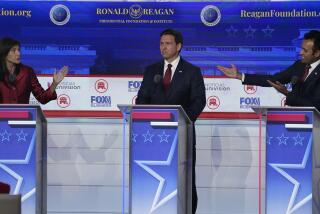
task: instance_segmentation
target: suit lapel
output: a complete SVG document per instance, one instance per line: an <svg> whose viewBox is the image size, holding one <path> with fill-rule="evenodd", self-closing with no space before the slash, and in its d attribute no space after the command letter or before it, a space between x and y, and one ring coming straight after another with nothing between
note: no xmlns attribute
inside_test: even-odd
<svg viewBox="0 0 320 214"><path fill-rule="evenodd" d="M29 72L25 72L26 68L24 66L20 65L20 70L16 77L16 81L18 81L28 73Z"/></svg>
<svg viewBox="0 0 320 214"><path fill-rule="evenodd" d="M318 65L310 74L307 78L304 83L307 85L308 85L312 82L316 80L320 77L320 65Z"/></svg>
<svg viewBox="0 0 320 214"><path fill-rule="evenodd" d="M156 85L157 89L156 88L158 98L160 100L165 100L166 95L164 90L163 83L162 84L164 73L163 75L164 67L164 62L163 60L161 64L160 62L155 73L155 75L159 75L163 78L161 78L161 82L160 82Z"/></svg>

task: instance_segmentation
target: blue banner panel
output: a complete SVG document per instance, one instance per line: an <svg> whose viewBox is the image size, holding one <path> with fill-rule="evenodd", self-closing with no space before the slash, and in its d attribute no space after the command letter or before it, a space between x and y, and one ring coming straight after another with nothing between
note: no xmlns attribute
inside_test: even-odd
<svg viewBox="0 0 320 214"><path fill-rule="evenodd" d="M1 116L0 125L0 180L9 183L11 187L11 194L21 194L22 198L22 214L29 214L36 213L36 173L35 148L37 132L36 131L36 109L21 108L17 109L1 108L0 111ZM15 112L15 114L28 113L28 118L23 117L21 118L17 117L11 118L5 115L11 115L7 112ZM30 126L29 122L34 122L34 124Z"/></svg>
<svg viewBox="0 0 320 214"><path fill-rule="evenodd" d="M154 119L133 118L131 134L131 144L130 163L131 167L130 171L131 175L130 205L131 213L134 214L149 213L160 214L177 213L177 199L178 153L178 129L177 124L172 126L172 122L177 122L178 111L173 109L164 109L142 110L136 109L132 112L146 113L147 115L150 112L154 113ZM160 112L170 113L171 118L166 120L161 120L161 123L158 123L160 119L155 116Z"/></svg>
<svg viewBox="0 0 320 214"><path fill-rule="evenodd" d="M69 65L71 69L71 74L142 74L145 66L161 59L159 48L159 33L167 28L173 28L181 31L184 36L184 46L182 52L182 56L189 61L201 67L203 74L210 75L221 75L215 65L228 65L232 63L237 65L241 71L252 73L274 73L286 67L299 58L300 43L305 32L319 27L320 5L316 2L186 2L77 2L55 1L49 2L25 1L1 1L0 6L0 37L8 36L16 38L22 42L22 62L31 66L39 73L51 73L63 65Z"/></svg>
<svg viewBox="0 0 320 214"><path fill-rule="evenodd" d="M312 136L313 112L297 112L269 111L268 115L272 114L273 115L281 114L290 117L290 115L299 114L304 114L306 117L306 121L297 123L289 122L267 122L267 131L266 148L267 152L266 161L266 213L271 214L277 213L282 214L286 214L290 213L301 214L312 213L312 142L313 144ZM309 128L302 127L309 124Z"/></svg>

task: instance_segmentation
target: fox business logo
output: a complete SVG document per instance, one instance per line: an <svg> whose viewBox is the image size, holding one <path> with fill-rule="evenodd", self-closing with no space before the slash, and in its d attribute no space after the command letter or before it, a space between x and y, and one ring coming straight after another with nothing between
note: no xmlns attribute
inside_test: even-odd
<svg viewBox="0 0 320 214"><path fill-rule="evenodd" d="M110 107L111 105L111 97L109 96L91 96L91 107Z"/></svg>
<svg viewBox="0 0 320 214"><path fill-rule="evenodd" d="M141 85L142 81L128 81L128 92L137 92L139 89Z"/></svg>
<svg viewBox="0 0 320 214"><path fill-rule="evenodd" d="M258 97L240 97L240 108L251 108L253 106L260 106L260 98Z"/></svg>

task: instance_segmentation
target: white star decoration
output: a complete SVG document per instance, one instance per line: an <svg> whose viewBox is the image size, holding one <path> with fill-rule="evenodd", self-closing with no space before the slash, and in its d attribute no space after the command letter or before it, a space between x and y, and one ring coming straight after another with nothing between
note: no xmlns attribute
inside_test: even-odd
<svg viewBox="0 0 320 214"><path fill-rule="evenodd" d="M271 38L272 36L272 32L275 30L269 27L271 26L267 25L268 26L264 29L262 29L263 32L265 37L267 37Z"/></svg>
<svg viewBox="0 0 320 214"><path fill-rule="evenodd" d="M271 139L274 137L267 136L267 144L271 145Z"/></svg>
<svg viewBox="0 0 320 214"><path fill-rule="evenodd" d="M155 134L150 134L149 129L146 134L143 134L143 135L145 139L144 138L144 143L148 142L148 140L151 144L152 142L152 138L154 135Z"/></svg>
<svg viewBox="0 0 320 214"><path fill-rule="evenodd" d="M312 199L312 193L311 193L299 202L294 205L295 200L300 186L300 183L283 170L283 168L288 169L304 169L308 160L310 153L312 142L312 137L310 137L302 162L299 164L289 164L273 163L269 163L269 165L273 168L290 182L294 185L294 186L290 199L287 209L286 214L290 214L295 212L298 208L302 207L305 204Z"/></svg>
<svg viewBox="0 0 320 214"><path fill-rule="evenodd" d="M285 141L287 141L289 137L285 137L283 132L282 135L279 137L277 137L279 141L279 145L278 143L279 147L281 144L287 145L287 142Z"/></svg>
<svg viewBox="0 0 320 214"><path fill-rule="evenodd" d="M138 135L139 134L132 133L132 142L136 142L136 138Z"/></svg>
<svg viewBox="0 0 320 214"><path fill-rule="evenodd" d="M298 133L296 137L293 137L293 138L295 141L294 146L295 144L295 146L299 144L299 145L303 146L303 142L301 141L305 138L303 137L301 137L299 133Z"/></svg>
<svg viewBox="0 0 320 214"><path fill-rule="evenodd" d="M231 25L230 27L225 29L225 30L228 34L229 37L236 37L236 34L238 30Z"/></svg>
<svg viewBox="0 0 320 214"><path fill-rule="evenodd" d="M2 137L1 142L2 142L6 140L9 142L10 140L11 133L7 132L7 130L6 130L2 133L0 133L0 134Z"/></svg>
<svg viewBox="0 0 320 214"><path fill-rule="evenodd" d="M16 134L18 138L18 142L20 142L20 140L23 141L27 142L26 141L26 137L28 134L23 132L22 128L19 133L16 133Z"/></svg>
<svg viewBox="0 0 320 214"><path fill-rule="evenodd" d="M256 30L257 29L252 28L250 24L249 27L245 29L244 30L245 34L246 32L246 37L249 38L254 38L254 34Z"/></svg>
<svg viewBox="0 0 320 214"><path fill-rule="evenodd" d="M135 160L136 163L147 172L152 176L159 181L159 184L153 201L152 206L149 213L151 213L171 199L177 194L177 189L176 189L166 196L160 201L159 200L161 193L165 183L165 179L162 177L148 166L148 165L153 166L157 165L158 166L167 166L171 165L172 160L174 156L175 150L177 143L177 133L176 133L166 161L155 161L139 160Z"/></svg>
<svg viewBox="0 0 320 214"><path fill-rule="evenodd" d="M160 135L158 135L160 138L160 143L163 142L169 143L168 142L168 137L171 135L166 135L165 131L162 131L164 132Z"/></svg>

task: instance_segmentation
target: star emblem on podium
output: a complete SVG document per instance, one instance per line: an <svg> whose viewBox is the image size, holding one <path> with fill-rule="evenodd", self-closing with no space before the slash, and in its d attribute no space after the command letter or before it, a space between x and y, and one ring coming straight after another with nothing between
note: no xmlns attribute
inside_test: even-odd
<svg viewBox="0 0 320 214"><path fill-rule="evenodd" d="M289 138L290 137L285 137L283 132L282 135L279 137L277 137L279 141L278 146L279 144L279 146L283 144L286 145L287 145L287 142L286 142Z"/></svg>
<svg viewBox="0 0 320 214"><path fill-rule="evenodd" d="M271 145L271 141L273 138L274 137L268 136L267 137L267 144Z"/></svg>
<svg viewBox="0 0 320 214"><path fill-rule="evenodd" d="M132 133L132 142L137 142L136 139L138 135L139 134Z"/></svg>
<svg viewBox="0 0 320 214"><path fill-rule="evenodd" d="M167 160L163 161L140 160L135 160L136 165L137 164L153 177L159 182L158 187L151 206L150 213L154 212L157 209L163 205L175 196L177 195L177 189L174 190L170 193L165 196L160 200L161 193L162 193L165 186L165 184L166 180L155 171L148 166L170 166L175 153L176 148L177 144L177 133L176 133L169 152L168 157L167 155Z"/></svg>
<svg viewBox="0 0 320 214"><path fill-rule="evenodd" d="M150 142L151 144L152 142L152 138L154 135L155 134L150 134L149 129L146 134L143 134L144 139L144 143Z"/></svg>
<svg viewBox="0 0 320 214"><path fill-rule="evenodd" d="M306 165L310 155L311 151L312 142L312 138L310 138L301 163L297 164L293 164L273 163L269 163L270 166L286 179L291 183L294 185L287 209L285 213L293 213L309 201L312 200L312 192L309 194L304 198L298 202L299 203L294 204L300 187L301 187L299 182L286 172L284 169L293 169L302 170L306 168Z"/></svg>
<svg viewBox="0 0 320 214"><path fill-rule="evenodd" d="M295 146L299 144L299 145L303 146L303 142L302 142L304 139L304 137L301 137L299 133L298 133L296 137L293 137L293 138L295 142L294 144Z"/></svg>
<svg viewBox="0 0 320 214"><path fill-rule="evenodd" d="M28 134L23 132L23 129L21 129L19 133L16 133L16 134L18 138L18 142L22 141L26 142L26 137Z"/></svg>
<svg viewBox="0 0 320 214"><path fill-rule="evenodd" d="M10 140L10 136L13 134L9 133L5 128L5 131L1 133L0 132L1 137L2 135L1 142L4 142L5 140L9 142Z"/></svg>
<svg viewBox="0 0 320 214"><path fill-rule="evenodd" d="M160 143L164 142L168 143L168 137L171 135L167 135L164 130L161 135L160 133L159 135L158 135L160 139Z"/></svg>

